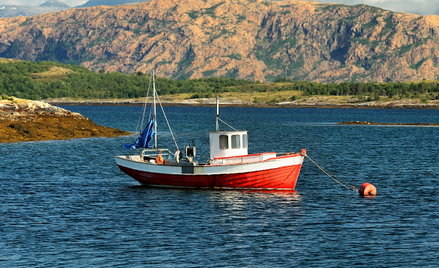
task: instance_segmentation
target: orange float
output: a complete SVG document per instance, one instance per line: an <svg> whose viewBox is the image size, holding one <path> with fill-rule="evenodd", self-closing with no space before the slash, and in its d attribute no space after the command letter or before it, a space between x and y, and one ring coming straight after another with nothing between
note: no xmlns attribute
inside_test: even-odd
<svg viewBox="0 0 439 268"><path fill-rule="evenodd" d="M377 191L375 186L369 183L366 182L362 184L358 191L361 196L369 197L374 196L376 196Z"/></svg>
<svg viewBox="0 0 439 268"><path fill-rule="evenodd" d="M164 161L163 160L162 152L163 151L159 150L159 153L155 160L156 164L158 165L162 165Z"/></svg>

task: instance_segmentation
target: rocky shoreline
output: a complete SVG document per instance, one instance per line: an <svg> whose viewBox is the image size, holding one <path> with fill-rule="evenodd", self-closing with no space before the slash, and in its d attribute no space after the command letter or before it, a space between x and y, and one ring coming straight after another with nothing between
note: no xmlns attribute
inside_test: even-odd
<svg viewBox="0 0 439 268"><path fill-rule="evenodd" d="M54 105L142 105L145 99L105 100L87 100L53 99L42 101L34 101L18 99L0 100L0 143L51 140L61 140L77 138L102 137L115 137L132 134L128 132L98 125L91 120L81 115L56 106ZM221 99L221 106L246 107L312 108L364 108L399 109L439 109L439 101L431 101L428 103L423 103L419 100L408 99L391 101L349 102L334 98L330 99L322 97L310 97L310 98L270 104L261 103L255 104L249 101L237 99ZM162 105L175 106L212 106L216 105L216 99L212 98L206 98L202 99L185 99L181 101L162 101ZM360 124L355 122L349 122L349 124ZM371 124L369 121L365 124Z"/></svg>
<svg viewBox="0 0 439 268"><path fill-rule="evenodd" d="M0 100L0 143L52 140L61 140L77 138L102 137L115 137L132 134L128 132L98 125L91 120L78 113L72 112L59 107L53 106L45 102L24 100L20 99L14 99L12 100Z"/></svg>
<svg viewBox="0 0 439 268"><path fill-rule="evenodd" d="M368 109L372 108L381 109L439 109L439 100L434 100L424 103L417 99L408 99L385 101L373 101L361 102L354 99L342 99L322 97L312 97L305 99L301 99L293 101L286 101L275 103L254 103L246 100L221 98L221 106L246 107L268 107L291 108L353 108ZM53 105L144 105L144 99L129 99L107 100L75 100L65 98L61 99L49 99L44 101ZM179 101L162 101L162 105L169 106L216 106L216 98L200 98L198 99L186 99Z"/></svg>

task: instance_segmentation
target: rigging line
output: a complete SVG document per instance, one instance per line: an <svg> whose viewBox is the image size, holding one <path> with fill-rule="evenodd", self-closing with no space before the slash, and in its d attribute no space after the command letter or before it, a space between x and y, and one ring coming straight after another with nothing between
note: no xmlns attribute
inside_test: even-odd
<svg viewBox="0 0 439 268"><path fill-rule="evenodd" d="M140 122L140 117L138 123L136 127L136 134L139 130L140 133L142 131L144 122L145 114L146 113L147 101L148 98L151 85L152 76L150 76L150 79L147 91L147 94L145 98L145 101L142 108L142 115L141 120ZM148 116L151 117L151 116L152 115ZM140 126L140 131L139 129Z"/></svg>
<svg viewBox="0 0 439 268"><path fill-rule="evenodd" d="M165 113L159 97L157 93L156 92L156 96L162 111L167 124L169 129L174 142L177 150L179 150L179 148L174 136L174 135L171 128L166 115Z"/></svg>
<svg viewBox="0 0 439 268"><path fill-rule="evenodd" d="M149 113L148 122L151 121L151 117L153 116L153 110L154 108L152 102L151 104Z"/></svg>
<svg viewBox="0 0 439 268"><path fill-rule="evenodd" d="M228 124L224 121L218 117L219 120L226 125L232 129L236 131L238 131L230 125Z"/></svg>
<svg viewBox="0 0 439 268"><path fill-rule="evenodd" d="M355 189L352 189L339 181L342 179L337 180L337 177L335 175L331 175L328 171L319 165L307 155L305 156L313 163L323 172L332 179L341 185L349 190L356 191L357 191L355 187L351 186L351 187Z"/></svg>

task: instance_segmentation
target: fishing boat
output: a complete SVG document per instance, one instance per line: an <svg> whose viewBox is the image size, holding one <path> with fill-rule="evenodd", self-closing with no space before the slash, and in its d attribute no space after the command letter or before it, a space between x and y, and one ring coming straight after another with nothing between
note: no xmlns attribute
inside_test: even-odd
<svg viewBox="0 0 439 268"><path fill-rule="evenodd" d="M152 77L153 91L151 111L153 115L137 139L135 143L122 145L125 149L136 150L135 154L115 156L115 161L122 171L144 185L154 187L194 188L209 189L273 190L294 190L306 152L303 148L300 153L293 152L285 153L268 152L248 154L248 135L246 130L236 130L219 117L219 97L216 103L216 127L215 131L208 132L210 147L210 157L203 162L197 157L195 144L185 146L183 155L178 146L170 128L170 132L176 147L174 151L164 148L157 148L157 124L156 103L161 103L156 91L154 73ZM219 130L219 121L228 126L231 130ZM154 138L154 145L148 145ZM169 125L166 115L164 115L165 120Z"/></svg>

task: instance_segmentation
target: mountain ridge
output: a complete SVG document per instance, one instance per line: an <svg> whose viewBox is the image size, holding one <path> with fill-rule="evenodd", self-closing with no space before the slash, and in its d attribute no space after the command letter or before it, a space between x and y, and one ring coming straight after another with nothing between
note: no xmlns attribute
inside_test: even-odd
<svg viewBox="0 0 439 268"><path fill-rule="evenodd" d="M85 7L90 7L102 5L109 5L107 6L116 5L120 5L130 3L135 3L142 2L142 0L90 0L83 4L75 7L72 7L61 1L57 0L49 0L38 6L22 5L14 5L8 4L4 5L0 5L0 18L5 18L23 16L33 16L53 12L61 11L67 9Z"/></svg>
<svg viewBox="0 0 439 268"><path fill-rule="evenodd" d="M40 7L55 7L66 8L70 8L70 6L63 2L58 0L49 0L40 5Z"/></svg>
<svg viewBox="0 0 439 268"><path fill-rule="evenodd" d="M47 6L24 6L10 5L6 5L4 6L0 6L0 18L8 18L22 16L33 16L41 14L60 11L70 7Z"/></svg>
<svg viewBox="0 0 439 268"><path fill-rule="evenodd" d="M92 70L118 71L127 73L140 72L146 73L155 68L164 77L184 79L214 76L263 81L271 81L276 77L319 82L368 81L402 81L439 78L439 16L430 15L426 16L392 12L365 5L352 6L301 1L282 1L276 2L237 0L208 0L200 2L191 0L161 0L121 6L104 6L69 10L27 18L0 19L0 57L34 60L57 60L61 62L80 64Z"/></svg>
<svg viewBox="0 0 439 268"><path fill-rule="evenodd" d="M148 0L90 0L85 3L75 7L92 7L101 5L105 5L109 6L116 5L129 4L143 2Z"/></svg>

